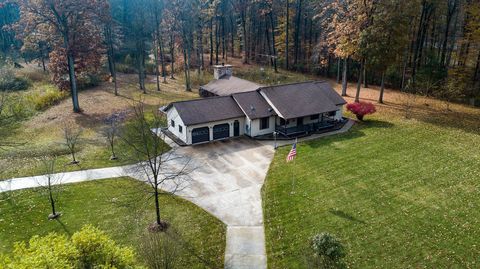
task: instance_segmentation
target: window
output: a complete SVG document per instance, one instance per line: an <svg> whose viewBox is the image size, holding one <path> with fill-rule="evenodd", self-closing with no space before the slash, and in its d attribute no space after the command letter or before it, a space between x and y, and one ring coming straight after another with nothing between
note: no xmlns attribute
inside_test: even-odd
<svg viewBox="0 0 480 269"><path fill-rule="evenodd" d="M175 127L175 121L173 120L171 120L171 126L174 127Z"/></svg>
<svg viewBox="0 0 480 269"><path fill-rule="evenodd" d="M318 120L319 119L319 115L318 114L316 115L312 115L310 116L310 120Z"/></svg>
<svg viewBox="0 0 480 269"><path fill-rule="evenodd" d="M264 117L266 118L261 118L260 123L260 130L268 129L269 127L269 117Z"/></svg>
<svg viewBox="0 0 480 269"><path fill-rule="evenodd" d="M183 126L179 125L178 128L179 132L182 133L183 131Z"/></svg>
<svg viewBox="0 0 480 269"><path fill-rule="evenodd" d="M336 111L332 111L328 113L328 116L335 116L336 115Z"/></svg>

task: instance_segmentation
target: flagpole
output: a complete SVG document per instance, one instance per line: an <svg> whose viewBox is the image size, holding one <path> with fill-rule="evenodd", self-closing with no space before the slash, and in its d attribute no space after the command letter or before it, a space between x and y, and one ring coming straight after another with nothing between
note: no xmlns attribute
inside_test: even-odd
<svg viewBox="0 0 480 269"><path fill-rule="evenodd" d="M292 189L291 193L292 195L295 194L294 187L295 189L295 175L296 161L296 157L298 156L295 156L293 160L292 178ZM297 153L298 151L297 146L298 148L297 139L296 137L295 141L295 145Z"/></svg>

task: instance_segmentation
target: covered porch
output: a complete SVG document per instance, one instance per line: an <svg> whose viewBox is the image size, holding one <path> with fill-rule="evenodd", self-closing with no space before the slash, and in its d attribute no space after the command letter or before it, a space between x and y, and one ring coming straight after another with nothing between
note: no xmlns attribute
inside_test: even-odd
<svg viewBox="0 0 480 269"><path fill-rule="evenodd" d="M286 137L299 136L316 132L327 131L331 129L335 129L338 125L342 123L342 120L336 120L333 113L327 113L319 115L314 115L292 119L287 120L280 118L275 127L275 130L278 134Z"/></svg>

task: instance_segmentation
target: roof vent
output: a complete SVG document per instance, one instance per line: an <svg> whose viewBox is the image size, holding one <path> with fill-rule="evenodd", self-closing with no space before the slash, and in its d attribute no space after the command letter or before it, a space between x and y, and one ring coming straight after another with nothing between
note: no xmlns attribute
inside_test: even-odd
<svg viewBox="0 0 480 269"><path fill-rule="evenodd" d="M252 105L250 105L250 109L251 111L255 111L255 107Z"/></svg>

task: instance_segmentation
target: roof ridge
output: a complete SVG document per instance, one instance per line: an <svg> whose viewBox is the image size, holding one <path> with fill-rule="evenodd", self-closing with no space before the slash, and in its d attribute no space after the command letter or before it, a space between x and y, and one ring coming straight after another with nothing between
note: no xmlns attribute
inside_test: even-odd
<svg viewBox="0 0 480 269"><path fill-rule="evenodd" d="M200 101L210 99L211 99L230 98L228 97L232 98L232 96L230 95L226 96L215 96L203 98L198 98L186 100L176 101L170 103L171 105L179 103L191 102L196 101Z"/></svg>
<svg viewBox="0 0 480 269"><path fill-rule="evenodd" d="M260 87L258 90L260 90L266 88L278 87L285 86L301 84L310 83L321 83L328 82L325 80L305 80L307 81L295 82L288 83L282 84L272 85Z"/></svg>

